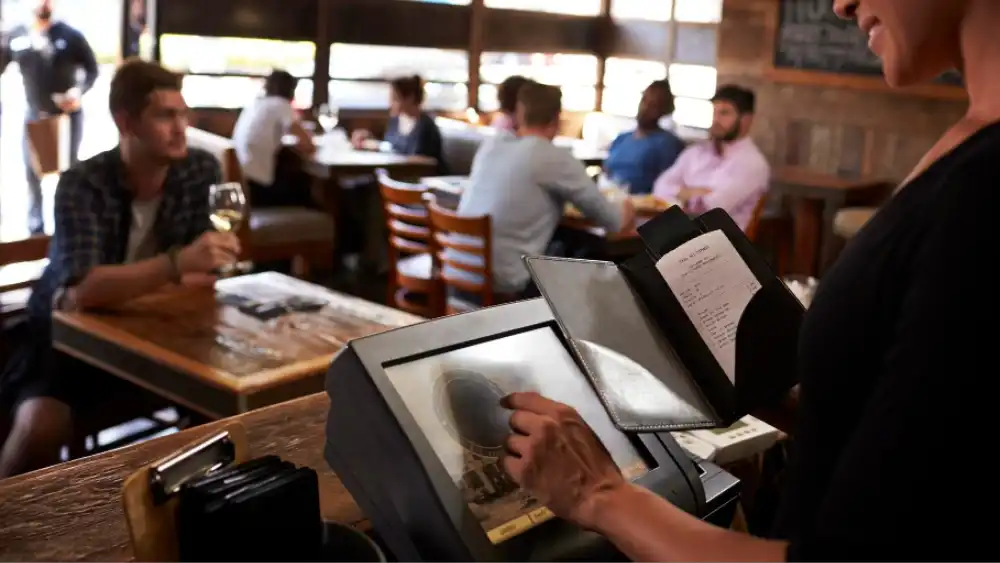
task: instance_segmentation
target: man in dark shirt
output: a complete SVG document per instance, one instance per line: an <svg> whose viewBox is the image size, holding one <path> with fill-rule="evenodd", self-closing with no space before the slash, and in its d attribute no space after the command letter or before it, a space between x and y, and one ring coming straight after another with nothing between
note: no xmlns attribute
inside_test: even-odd
<svg viewBox="0 0 1000 563"><path fill-rule="evenodd" d="M233 234L212 232L209 226L209 185L220 181L220 165L209 153L186 148L187 109L180 91L181 78L153 63L132 59L117 71L110 88L110 109L120 133L119 146L73 167L61 175L55 198L55 234L50 246L49 265L35 288L29 303L28 346L20 351L0 377L0 416L0 427L6 417L12 426L0 453L0 478L54 463L71 427L71 408L101 395L101 374L51 349L51 308L69 309L106 307L153 292L169 284L208 286L215 280L209 272L233 261L241 249Z"/></svg>
<svg viewBox="0 0 1000 563"><path fill-rule="evenodd" d="M76 164L83 131L83 116L81 110L81 96L92 87L98 76L97 62L89 44L80 32L65 23L52 20L53 0L38 0L34 13L35 19L31 24L14 29L10 34L0 39L0 74L10 62L18 63L23 79L27 104L25 123L52 116L66 114L70 120L70 164ZM31 164L27 133L24 134L24 157L29 193L29 227L33 235L44 232L40 181ZM80 83L77 76L80 69L84 70L84 80Z"/></svg>

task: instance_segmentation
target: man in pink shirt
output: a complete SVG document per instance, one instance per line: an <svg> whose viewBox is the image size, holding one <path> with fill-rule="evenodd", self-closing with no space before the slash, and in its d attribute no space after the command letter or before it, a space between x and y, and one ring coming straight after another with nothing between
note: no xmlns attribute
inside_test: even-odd
<svg viewBox="0 0 1000 563"><path fill-rule="evenodd" d="M770 168L766 159L748 135L754 115L755 99L753 92L738 86L721 86L713 98L714 118L710 131L711 139L691 146L683 151L674 165L662 174L655 183L653 193L664 200L681 204L689 214L698 214L716 208L724 209L742 229L746 229L757 204L767 191L770 179Z"/></svg>

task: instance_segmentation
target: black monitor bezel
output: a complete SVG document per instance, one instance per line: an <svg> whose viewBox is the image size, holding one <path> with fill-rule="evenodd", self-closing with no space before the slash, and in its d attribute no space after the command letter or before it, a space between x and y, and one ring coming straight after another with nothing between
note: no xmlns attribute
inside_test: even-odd
<svg viewBox="0 0 1000 563"><path fill-rule="evenodd" d="M386 374L386 368L540 328L550 328L586 378L585 372L558 326L544 300L536 299L433 320L416 326L406 327L355 340L350 344L412 447L440 503L439 508L464 540L473 560L534 560L548 558L541 552L556 544L553 534L580 534L581 530L563 521L553 519L498 544L493 544L466 504L458 489ZM638 434L623 432L636 448L649 467L650 471L633 482L667 498L679 491L674 490L678 483L690 484L674 456L666 449L656 434Z"/></svg>

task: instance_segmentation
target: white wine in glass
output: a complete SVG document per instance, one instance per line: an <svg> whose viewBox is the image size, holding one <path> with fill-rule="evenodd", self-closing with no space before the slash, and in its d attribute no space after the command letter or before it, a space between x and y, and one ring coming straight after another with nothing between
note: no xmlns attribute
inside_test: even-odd
<svg viewBox="0 0 1000 563"><path fill-rule="evenodd" d="M227 233L236 233L242 223L246 210L246 200L242 185L236 182L230 182L210 186L209 199L210 221L217 231ZM240 262L220 269L220 273L228 273L234 270L243 271L253 267L247 263Z"/></svg>

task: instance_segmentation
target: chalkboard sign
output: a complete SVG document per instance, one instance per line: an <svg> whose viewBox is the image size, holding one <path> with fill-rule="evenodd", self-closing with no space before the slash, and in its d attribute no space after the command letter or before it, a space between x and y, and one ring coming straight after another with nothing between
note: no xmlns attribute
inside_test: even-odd
<svg viewBox="0 0 1000 563"><path fill-rule="evenodd" d="M774 59L774 67L844 74L850 74L877 77L883 76L881 61L868 49L868 38L858 28L855 22L840 19L833 11L831 0L781 0ZM936 82L953 85L962 85L961 75L954 70L941 76Z"/></svg>

